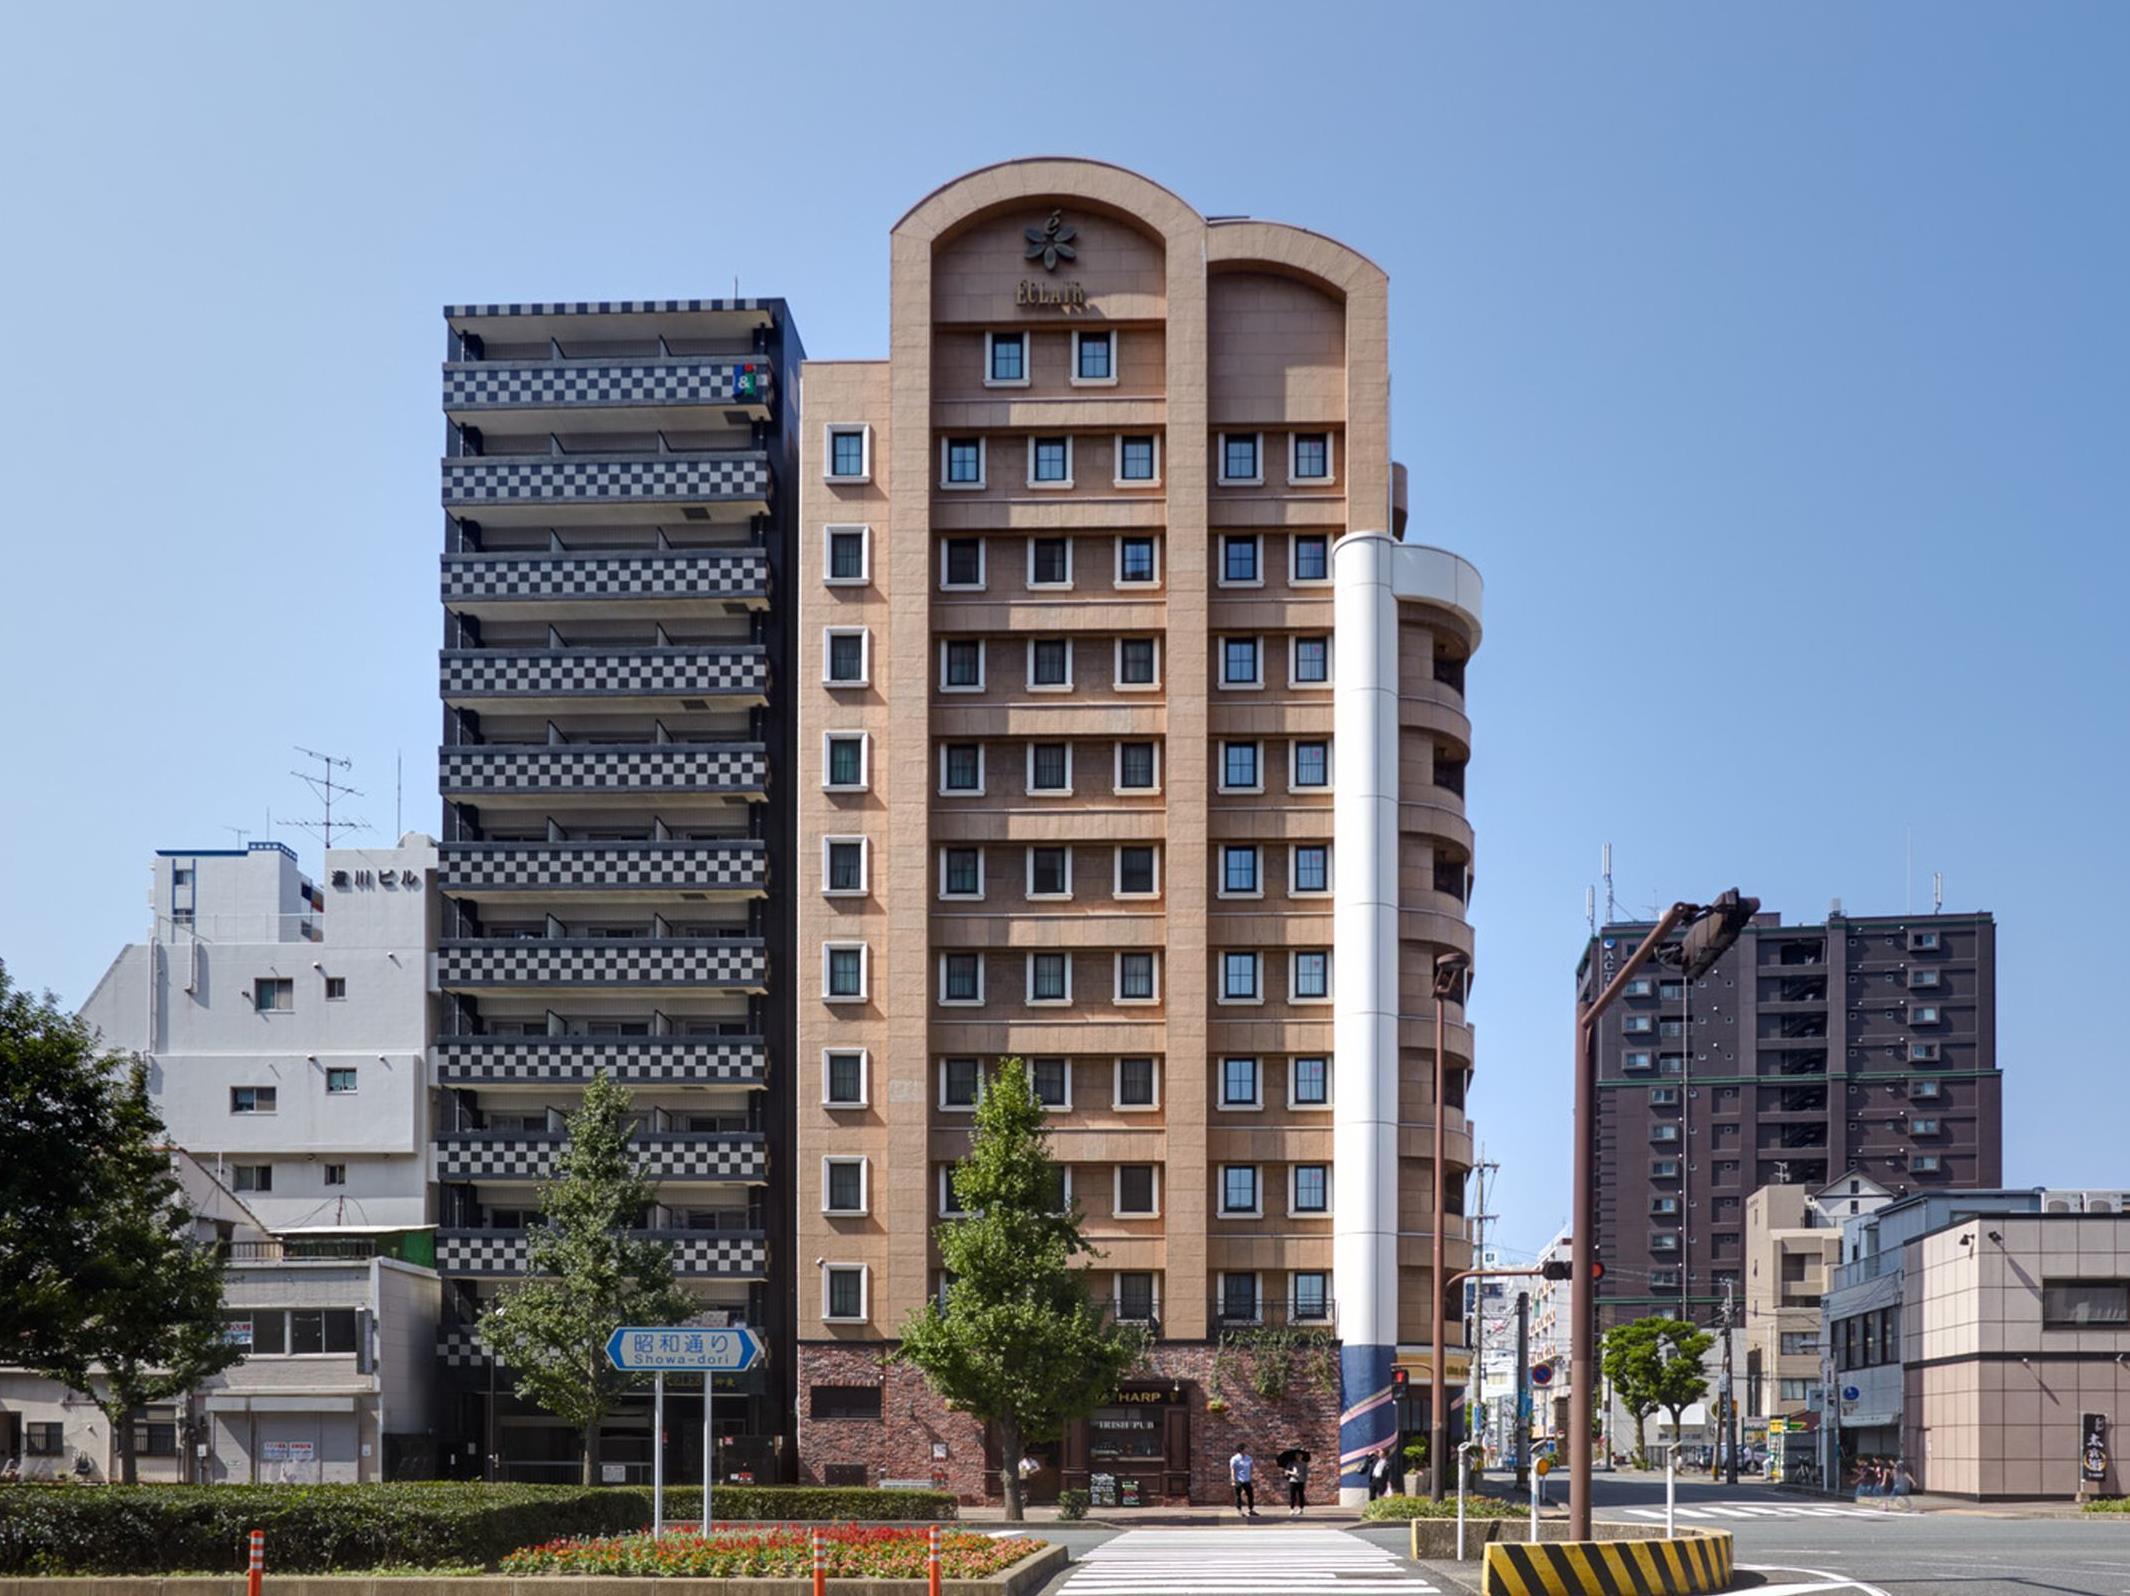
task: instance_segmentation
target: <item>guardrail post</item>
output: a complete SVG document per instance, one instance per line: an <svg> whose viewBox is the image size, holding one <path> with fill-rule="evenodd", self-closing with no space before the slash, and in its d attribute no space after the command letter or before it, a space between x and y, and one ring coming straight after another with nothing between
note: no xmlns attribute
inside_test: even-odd
<svg viewBox="0 0 2130 1596"><path fill-rule="evenodd" d="M927 1596L941 1596L940 1530L937 1524L928 1527L927 1542Z"/></svg>
<svg viewBox="0 0 2130 1596"><path fill-rule="evenodd" d="M249 1532L249 1556L247 1578L247 1596L261 1596L263 1577L265 1535L263 1529L255 1528Z"/></svg>
<svg viewBox="0 0 2130 1596"><path fill-rule="evenodd" d="M819 1528L809 1530L812 1558L812 1580L813 1596L826 1596L826 1570L824 1549Z"/></svg>

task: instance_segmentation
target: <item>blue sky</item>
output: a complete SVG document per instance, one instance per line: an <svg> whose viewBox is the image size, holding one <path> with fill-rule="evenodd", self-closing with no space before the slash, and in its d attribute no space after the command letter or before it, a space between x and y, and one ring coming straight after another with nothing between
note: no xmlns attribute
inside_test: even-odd
<svg viewBox="0 0 2130 1596"><path fill-rule="evenodd" d="M1488 636L1472 672L1481 1060L1473 1109L1500 1174L1501 1239L1535 1249L1565 1217L1570 976L1601 843L1612 840L1627 906L1738 885L1796 917L1902 909L1911 834L1918 903L1942 869L1949 905L1998 914L2009 1181L2130 1186L2114 921L2130 871L2124 467L2130 456L2130 210L2123 203L2130 9L2095 4L1506 7L1086 4L1067 6L37 6L10 18L0 438L9 486L0 653L13 721L0 789L0 952L19 978L78 1002L144 919L147 855L307 812L291 744L351 754L366 816L390 831L395 754L405 753L405 825L434 829L439 306L455 300L778 293L791 299L815 355L883 354L888 226L911 201L959 171L1017 154L1079 153L1139 168L1204 209L1296 221L1368 251L1393 277L1394 445L1412 472L1413 535L1468 554L1488 579Z"/></svg>

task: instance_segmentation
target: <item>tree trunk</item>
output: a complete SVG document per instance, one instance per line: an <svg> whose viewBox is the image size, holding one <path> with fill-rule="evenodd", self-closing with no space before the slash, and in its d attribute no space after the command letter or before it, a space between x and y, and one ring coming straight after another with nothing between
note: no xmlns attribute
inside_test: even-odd
<svg viewBox="0 0 2130 1596"><path fill-rule="evenodd" d="M1634 1414L1636 1426L1636 1459L1638 1467L1646 1467L1647 1461L1646 1430L1647 1410Z"/></svg>
<svg viewBox="0 0 2130 1596"><path fill-rule="evenodd" d="M596 1420L584 1426L581 1471L581 1484L588 1486L595 1483L597 1434L599 1426Z"/></svg>
<svg viewBox="0 0 2130 1596"><path fill-rule="evenodd" d="M1001 1465L1001 1477L1005 1521L1016 1523L1024 1520L1021 1477L1019 1467L1022 1455L1021 1432L1016 1418L1004 1418L999 1421Z"/></svg>

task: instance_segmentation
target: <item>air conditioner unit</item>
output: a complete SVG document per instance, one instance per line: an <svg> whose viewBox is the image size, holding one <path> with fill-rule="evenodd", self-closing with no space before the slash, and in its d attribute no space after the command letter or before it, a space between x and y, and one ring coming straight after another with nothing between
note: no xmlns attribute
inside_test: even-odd
<svg viewBox="0 0 2130 1596"><path fill-rule="evenodd" d="M2079 1212L2083 1209L2078 1196L2050 1194L2045 1198L2043 1212L2055 1214L2067 1214Z"/></svg>
<svg viewBox="0 0 2130 1596"><path fill-rule="evenodd" d="M2119 1214L2130 1213L2130 1191L2087 1191L2082 1194L2084 1199L2084 1212L2091 1214Z"/></svg>

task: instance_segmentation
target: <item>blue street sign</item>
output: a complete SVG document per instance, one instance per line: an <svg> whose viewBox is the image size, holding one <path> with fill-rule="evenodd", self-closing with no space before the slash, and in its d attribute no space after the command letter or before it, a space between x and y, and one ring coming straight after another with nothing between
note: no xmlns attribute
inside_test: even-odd
<svg viewBox="0 0 2130 1596"><path fill-rule="evenodd" d="M1843 1401L1853 1403L1859 1401L1861 1395L1860 1388L1854 1385L1848 1385L1843 1387L1841 1395Z"/></svg>
<svg viewBox="0 0 2130 1596"><path fill-rule="evenodd" d="M748 1327L711 1328L686 1326L617 1328L605 1347L611 1365L628 1372L740 1372L752 1367L763 1356L764 1346Z"/></svg>

